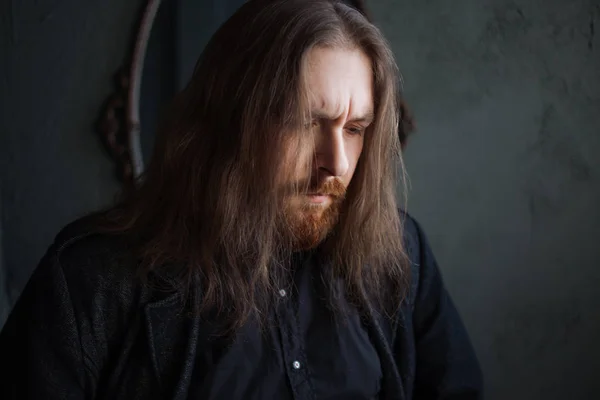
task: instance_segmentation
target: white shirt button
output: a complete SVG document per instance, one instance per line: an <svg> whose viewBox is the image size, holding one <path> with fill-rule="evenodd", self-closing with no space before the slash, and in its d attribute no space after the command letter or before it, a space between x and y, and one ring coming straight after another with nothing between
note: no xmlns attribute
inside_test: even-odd
<svg viewBox="0 0 600 400"><path fill-rule="evenodd" d="M296 369L300 369L301 366L299 362L298 361L294 361L293 364L293 368Z"/></svg>
<svg viewBox="0 0 600 400"><path fill-rule="evenodd" d="M284 289L280 289L282 290L279 290L279 293L281 297L285 297L287 294L287 293Z"/></svg>

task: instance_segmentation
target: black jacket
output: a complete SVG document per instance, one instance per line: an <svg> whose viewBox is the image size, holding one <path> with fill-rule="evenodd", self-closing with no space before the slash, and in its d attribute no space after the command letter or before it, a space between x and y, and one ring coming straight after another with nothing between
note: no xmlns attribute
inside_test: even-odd
<svg viewBox="0 0 600 400"><path fill-rule="evenodd" d="M128 246L112 237L93 233L75 223L64 229L58 236L31 277L0 334L1 399L95 399L99 400L170 399L186 399L197 348L209 336L209 330L199 319L183 312L179 293L162 293L141 284L135 276L135 260ZM482 375L466 331L446 290L431 250L418 224L408 216L405 221L405 240L412 263L412 284L409 296L394 323L372 311L368 328L383 368L382 399L482 399ZM192 297L199 300L200 293L194 293Z"/></svg>

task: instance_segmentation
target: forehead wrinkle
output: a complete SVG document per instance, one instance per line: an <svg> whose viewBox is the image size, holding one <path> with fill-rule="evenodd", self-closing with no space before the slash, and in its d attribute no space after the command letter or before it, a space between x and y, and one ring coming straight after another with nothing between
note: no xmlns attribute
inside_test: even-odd
<svg viewBox="0 0 600 400"><path fill-rule="evenodd" d="M364 120L370 123L374 118L374 112L372 104L367 104L361 109L354 109L354 103L351 98L351 102L350 111L348 115L348 120Z"/></svg>
<svg viewBox="0 0 600 400"><path fill-rule="evenodd" d="M356 106L356 100L350 96L349 105L346 109L337 103L337 107L330 107L336 111L330 112L326 101L323 97L319 103L322 106L318 108L312 108L310 111L311 118L318 119L324 119L334 121L338 121L342 119L350 121L363 120L370 122L374 119L374 112L372 104L367 104L362 108L355 108L361 105Z"/></svg>
<svg viewBox="0 0 600 400"><path fill-rule="evenodd" d="M333 102L328 102L328 99L324 96L319 96L318 106L311 109L311 114L316 118L323 118L331 120L338 120L348 115L348 111L349 107L344 107L343 102L339 101L341 96L335 96L336 100Z"/></svg>
<svg viewBox="0 0 600 400"><path fill-rule="evenodd" d="M311 119L320 119L341 122L348 120L359 120L373 113L372 93L368 93L372 100L366 99L361 90L365 90L361 84L355 83L355 76L348 76L347 78L353 81L349 84L345 81L347 72L344 67L325 81L316 68L320 64L318 60L314 60L309 57L310 61L307 73L306 89L309 95L308 99L309 113ZM371 92L370 87L367 91Z"/></svg>

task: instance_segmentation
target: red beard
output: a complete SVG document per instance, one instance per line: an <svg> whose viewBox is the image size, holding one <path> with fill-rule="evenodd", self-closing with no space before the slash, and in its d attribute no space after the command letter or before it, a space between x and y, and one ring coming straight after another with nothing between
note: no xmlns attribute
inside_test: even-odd
<svg viewBox="0 0 600 400"><path fill-rule="evenodd" d="M338 222L341 207L346 191L344 184L338 179L326 181L318 187L310 190L310 193L316 193L330 196L331 200L327 205L311 203L305 195L301 195L301 204L298 206L289 205L285 210L285 217L294 248L296 250L308 250L316 247L322 243Z"/></svg>

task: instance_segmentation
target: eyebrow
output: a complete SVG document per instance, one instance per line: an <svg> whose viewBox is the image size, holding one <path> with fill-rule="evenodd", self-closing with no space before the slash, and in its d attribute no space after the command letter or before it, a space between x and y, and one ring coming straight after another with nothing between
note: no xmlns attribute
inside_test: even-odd
<svg viewBox="0 0 600 400"><path fill-rule="evenodd" d="M349 118L348 122L355 122L353 123L360 122L370 124L374 119L374 115L373 111L368 111L361 115L354 117ZM321 119L334 120L338 118L335 115L329 114L320 110L314 110L310 112L313 119Z"/></svg>
<svg viewBox="0 0 600 400"><path fill-rule="evenodd" d="M369 124L374 120L374 113L371 111L370 111L360 116L354 118L350 118L348 122L361 122Z"/></svg>

